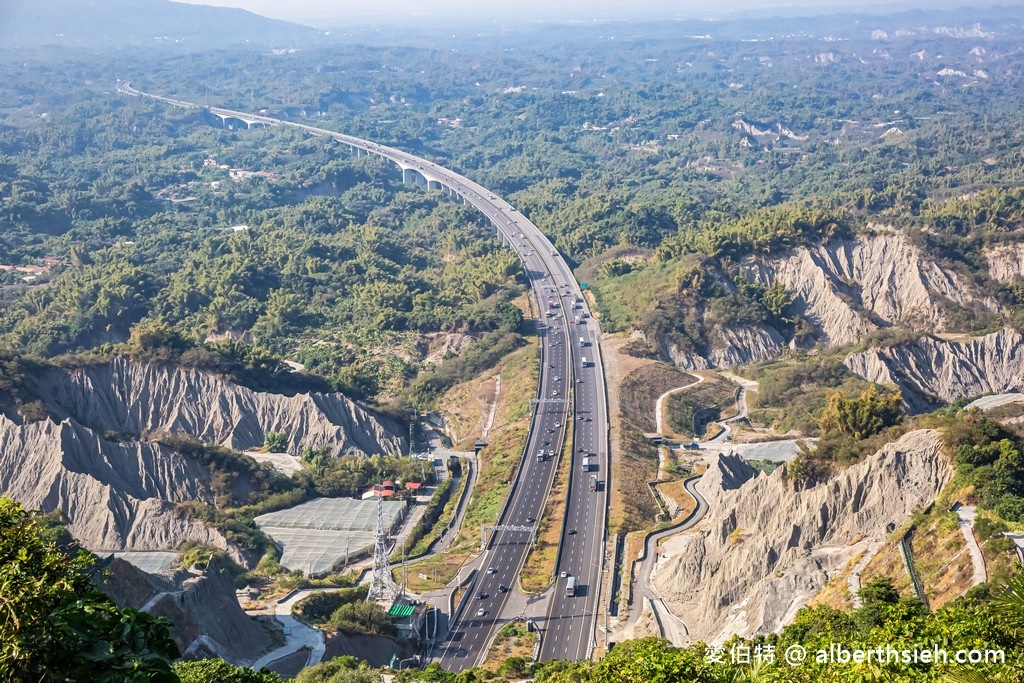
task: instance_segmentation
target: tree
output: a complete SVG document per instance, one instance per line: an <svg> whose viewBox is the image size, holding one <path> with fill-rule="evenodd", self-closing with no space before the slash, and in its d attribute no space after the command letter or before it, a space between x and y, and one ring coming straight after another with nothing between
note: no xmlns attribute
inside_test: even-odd
<svg viewBox="0 0 1024 683"><path fill-rule="evenodd" d="M793 298L786 290L784 286L779 280L775 280L765 291L761 299L762 304L768 312L771 320L786 323L791 322L784 318L785 309L792 303Z"/></svg>
<svg viewBox="0 0 1024 683"><path fill-rule="evenodd" d="M367 664L351 656L341 656L315 666L303 669L296 678L296 683L379 683L384 679L378 671L369 668Z"/></svg>
<svg viewBox="0 0 1024 683"><path fill-rule="evenodd" d="M178 656L177 646L169 636L170 621L131 609L121 610L93 586L90 575L95 558L82 549L61 549L56 540L57 536L46 531L39 515L24 510L20 504L7 498L0 498L0 680L121 682L126 681L172 683L178 680L171 670L170 659Z"/></svg>
<svg viewBox="0 0 1024 683"><path fill-rule="evenodd" d="M300 457L301 462L305 466L318 477L322 477L326 471L329 454L329 449L325 447L317 449L307 446L302 451Z"/></svg>
<svg viewBox="0 0 1024 683"><path fill-rule="evenodd" d="M336 630L349 632L388 635L397 635L397 631L388 612L377 603L360 601L340 605L331 615L327 622L327 626Z"/></svg>
<svg viewBox="0 0 1024 683"><path fill-rule="evenodd" d="M859 590L858 596L864 606L882 604L892 605L897 603L900 597L890 578L881 576L873 579Z"/></svg>
<svg viewBox="0 0 1024 683"><path fill-rule="evenodd" d="M288 445L287 435L283 432L267 432L265 435L265 441L264 446L267 452L276 453L281 453L286 452Z"/></svg>
<svg viewBox="0 0 1024 683"><path fill-rule="evenodd" d="M499 675L517 679L525 676L528 668L528 662L524 657L518 656L513 656L505 658L498 670Z"/></svg>
<svg viewBox="0 0 1024 683"><path fill-rule="evenodd" d="M827 403L819 422L820 429L826 433L836 431L853 437L858 440L866 438L878 433L887 427L897 424L903 417L901 392L879 393L874 385L870 385L858 398L847 398L838 390L827 391Z"/></svg>
<svg viewBox="0 0 1024 683"><path fill-rule="evenodd" d="M204 659L204 660L174 663L173 669L182 683L284 683L284 679L274 672L264 669L257 671L246 667L236 666L220 659Z"/></svg>

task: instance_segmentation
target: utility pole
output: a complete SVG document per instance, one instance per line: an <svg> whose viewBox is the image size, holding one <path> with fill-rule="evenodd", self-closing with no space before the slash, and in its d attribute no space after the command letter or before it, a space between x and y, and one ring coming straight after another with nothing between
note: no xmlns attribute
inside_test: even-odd
<svg viewBox="0 0 1024 683"><path fill-rule="evenodd" d="M418 410L414 407L409 409L410 411L409 434L409 440L408 455L411 457L413 453L414 445L413 437L414 427L418 418Z"/></svg>

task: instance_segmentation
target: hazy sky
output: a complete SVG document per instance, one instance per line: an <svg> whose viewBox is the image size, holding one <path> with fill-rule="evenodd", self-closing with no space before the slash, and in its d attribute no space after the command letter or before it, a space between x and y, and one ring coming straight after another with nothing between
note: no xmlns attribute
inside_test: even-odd
<svg viewBox="0 0 1024 683"><path fill-rule="evenodd" d="M775 0L348 0L177 0L197 4L237 7L270 17L300 22L341 23L355 19L399 19L463 17L470 19L492 18L525 19L630 19L717 17L748 11L756 11L762 15L769 9L784 11L800 10L808 14L854 9L889 10L914 6L930 8L993 4L981 0Z"/></svg>

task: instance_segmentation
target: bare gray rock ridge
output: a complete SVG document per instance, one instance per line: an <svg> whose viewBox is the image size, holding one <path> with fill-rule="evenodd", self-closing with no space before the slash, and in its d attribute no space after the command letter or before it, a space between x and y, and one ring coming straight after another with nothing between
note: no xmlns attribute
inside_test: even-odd
<svg viewBox="0 0 1024 683"><path fill-rule="evenodd" d="M966 281L957 273L944 268L926 255L903 234L885 226L870 226L874 232L794 250L783 258L751 262L746 272L763 283L781 282L794 297L793 311L808 320L816 329L816 338L828 345L842 345L857 342L868 332L885 327L941 331L950 330L952 312L958 309L970 313L990 314L999 311L997 302Z"/></svg>
<svg viewBox="0 0 1024 683"><path fill-rule="evenodd" d="M719 644L736 633L746 636L777 631L790 622L798 609L872 542L883 539L916 511L932 503L952 477L952 468L942 449L940 434L932 429L911 432L859 463L818 484L803 489L785 478L785 465L769 475L759 474L737 456L723 456L704 476L698 486L710 505L708 514L694 532L675 535L662 544L662 553L651 580L653 588L685 623L693 640Z"/></svg>
<svg viewBox="0 0 1024 683"><path fill-rule="evenodd" d="M717 328L711 341L711 345L704 354L695 354L679 348L676 344L661 342L661 354L668 357L678 366L687 370L700 370L718 367L731 367L764 361L780 356L785 348L785 339L773 328L766 325L732 325Z"/></svg>
<svg viewBox="0 0 1024 683"><path fill-rule="evenodd" d="M400 427L337 394L280 395L251 391L210 374L168 365L149 365L118 359L111 362L73 370L49 368L28 377L28 390L41 399L53 417L29 424L0 413L0 491L31 508L62 511L72 534L90 551L174 550L187 540L219 547L241 564L249 564L242 552L215 529L179 510L177 504L188 501L214 502L209 473L201 464L157 443L141 438L144 433L163 432L180 433L238 449L262 444L267 431L284 431L294 453L307 446L331 448L334 452L363 453L392 452L405 446ZM105 436L110 431L118 434L117 441Z"/></svg>
<svg viewBox="0 0 1024 683"><path fill-rule="evenodd" d="M902 391L905 406L910 413L926 412L946 403L986 393L1000 393L1024 390L1024 337L1013 328L1004 328L994 333L962 341L948 341L927 337L883 348L878 347L850 355L843 363L853 372L868 381L896 386Z"/></svg>
<svg viewBox="0 0 1024 683"><path fill-rule="evenodd" d="M707 332L702 348L694 350L677 345L671 338L647 339L642 331L635 332L664 357L687 370L742 365L779 357L787 347L838 346L856 343L875 330L890 328L926 332L955 332L967 322L975 326L979 320L998 320L1005 312L997 300L973 281L941 264L914 244L907 235L887 226L869 225L864 233L791 250L785 254L769 257L748 257L717 278L721 287L732 287L731 277L738 275L767 286L779 282L794 299L786 314L803 319L800 338L788 341L782 330L766 323L725 320L711 312L712 306L691 313L703 319ZM1006 281L1024 275L1024 245L1005 244L988 251L988 271L980 274L994 281Z"/></svg>
<svg viewBox="0 0 1024 683"><path fill-rule="evenodd" d="M405 431L396 420L373 412L336 393L312 393L290 396L254 391L207 372L165 364L146 364L119 357L108 363L71 370L48 369L30 378L30 390L39 396L51 414L61 419L69 417L91 428L138 434L157 432L179 433L238 450L262 446L267 432L284 432L293 455L308 447L328 447L334 454L350 453L362 455L401 452L406 445Z"/></svg>
<svg viewBox="0 0 1024 683"><path fill-rule="evenodd" d="M989 268L988 271L989 277L997 281L1010 282L1024 277L1024 242L1000 244L985 253Z"/></svg>
<svg viewBox="0 0 1024 683"><path fill-rule="evenodd" d="M176 548L187 539L222 548L239 561L242 557L220 532L175 510L175 503L191 500L212 502L208 472L197 463L158 444L134 442L122 443L107 441L95 432L69 419L59 422L47 420L21 425L0 414L0 491L33 509L60 510L68 521L69 531L87 548L96 552L126 550L166 550Z"/></svg>
<svg viewBox="0 0 1024 683"><path fill-rule="evenodd" d="M249 665L271 646L272 641L265 628L242 610L236 597L233 576L214 559L204 570L181 569L158 573L147 573L120 559L114 559L105 566L110 573L104 578L101 587L119 607L140 609L157 616L165 616L173 621L171 636L187 659L207 655L218 656L238 665Z"/></svg>

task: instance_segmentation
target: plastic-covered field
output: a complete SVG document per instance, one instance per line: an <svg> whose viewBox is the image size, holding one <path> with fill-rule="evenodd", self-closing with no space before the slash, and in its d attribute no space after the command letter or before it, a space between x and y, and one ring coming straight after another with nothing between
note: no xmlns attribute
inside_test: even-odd
<svg viewBox="0 0 1024 683"><path fill-rule="evenodd" d="M158 573L171 568L177 563L177 553L172 551L126 551L112 553L113 556L124 560L141 570L150 573Z"/></svg>
<svg viewBox="0 0 1024 683"><path fill-rule="evenodd" d="M323 575L346 561L346 557L358 557L372 551L375 539L377 508L376 500L361 500L342 498L319 498L286 510L266 514L255 518L256 524L282 548L281 564L290 570L300 569L308 576ZM404 515L406 503L398 501L385 501L383 505L384 521L392 533L396 530Z"/></svg>

